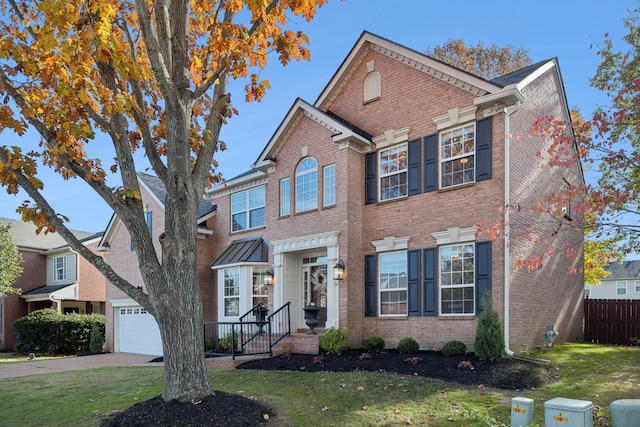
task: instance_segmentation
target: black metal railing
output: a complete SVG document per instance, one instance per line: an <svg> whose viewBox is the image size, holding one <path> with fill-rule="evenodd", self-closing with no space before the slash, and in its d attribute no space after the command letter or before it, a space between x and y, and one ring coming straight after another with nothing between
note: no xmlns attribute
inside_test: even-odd
<svg viewBox="0 0 640 427"><path fill-rule="evenodd" d="M275 345L287 336L291 335L290 316L290 303L287 303L270 315L266 315L259 304L241 316L237 322L203 322L203 329L205 355L218 356L231 355L234 360L236 355L263 354L272 354L272 350Z"/></svg>

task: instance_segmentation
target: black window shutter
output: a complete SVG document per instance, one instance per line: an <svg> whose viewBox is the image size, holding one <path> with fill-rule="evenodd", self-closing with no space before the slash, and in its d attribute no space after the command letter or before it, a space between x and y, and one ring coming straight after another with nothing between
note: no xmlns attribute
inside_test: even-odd
<svg viewBox="0 0 640 427"><path fill-rule="evenodd" d="M423 308L424 306L423 316L437 316L437 303L438 299L437 288L437 248L428 248L423 250L423 257L424 261L423 263L424 273L423 277L424 299Z"/></svg>
<svg viewBox="0 0 640 427"><path fill-rule="evenodd" d="M492 178L492 117L487 117L487 118L477 121L476 126L476 181L486 180Z"/></svg>
<svg viewBox="0 0 640 427"><path fill-rule="evenodd" d="M377 153L366 153L365 160L365 204L372 204L377 202Z"/></svg>
<svg viewBox="0 0 640 427"><path fill-rule="evenodd" d="M438 134L434 134L424 137L424 192L436 191L438 188Z"/></svg>
<svg viewBox="0 0 640 427"><path fill-rule="evenodd" d="M408 316L421 316L420 307L420 250L409 250L407 256L408 254Z"/></svg>
<svg viewBox="0 0 640 427"><path fill-rule="evenodd" d="M487 294L491 292L491 241L484 242L476 242L476 271L475 275L476 289L476 314L479 315L484 309L482 302L482 298Z"/></svg>
<svg viewBox="0 0 640 427"><path fill-rule="evenodd" d="M372 317L376 316L377 310L376 285L376 255L366 255L365 258L365 316Z"/></svg>
<svg viewBox="0 0 640 427"><path fill-rule="evenodd" d="M419 194L421 193L421 139L417 139L408 142L408 196Z"/></svg>

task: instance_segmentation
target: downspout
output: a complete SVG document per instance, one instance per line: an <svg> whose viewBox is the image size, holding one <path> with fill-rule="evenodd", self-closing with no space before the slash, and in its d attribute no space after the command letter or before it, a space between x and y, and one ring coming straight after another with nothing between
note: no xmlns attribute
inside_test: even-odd
<svg viewBox="0 0 640 427"><path fill-rule="evenodd" d="M512 109L506 108L503 110L505 114L505 165L504 169L505 173L504 186L504 205L505 209L504 218L504 273L504 320L503 324L504 332L505 353L512 357L514 353L510 348L510 269L510 216L510 139L510 115L518 109L520 105L518 101Z"/></svg>

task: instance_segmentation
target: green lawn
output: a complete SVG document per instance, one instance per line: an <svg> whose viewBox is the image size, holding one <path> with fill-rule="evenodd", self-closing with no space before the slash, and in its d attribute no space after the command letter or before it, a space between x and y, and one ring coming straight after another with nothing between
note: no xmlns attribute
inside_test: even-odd
<svg viewBox="0 0 640 427"><path fill-rule="evenodd" d="M395 426L418 425L457 427L462 426L492 426L509 425L511 399L514 395L535 399L535 422L542 425L544 418L543 401L556 397L567 397L592 401L603 417L608 417L608 406L614 399L637 398L640 385L640 347L613 347L582 344L557 346L545 352L531 353L533 357L552 360L561 379L556 383L538 389L519 392L491 391L445 384L435 384L416 377L402 377L370 373L316 373L231 370L210 371L211 383L215 389L259 398L278 410L278 426L305 426L311 423L321 426ZM162 367L123 367L59 373L0 380L0 400L2 407L0 426L41 426L45 419L48 426L98 426L101 416L114 410L120 410L162 393Z"/></svg>

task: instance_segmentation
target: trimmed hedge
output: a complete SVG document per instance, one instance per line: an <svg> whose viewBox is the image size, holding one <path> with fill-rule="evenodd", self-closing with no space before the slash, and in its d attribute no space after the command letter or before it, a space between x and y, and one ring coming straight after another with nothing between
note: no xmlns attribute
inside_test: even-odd
<svg viewBox="0 0 640 427"><path fill-rule="evenodd" d="M103 342L105 333L105 316L98 314L80 314L74 313L62 314L53 309L49 308L35 311L15 321L13 325L13 330L17 337L16 351L20 353L59 354L77 354L95 351L97 338L95 330L96 326ZM92 344L92 331L93 333L93 347Z"/></svg>

